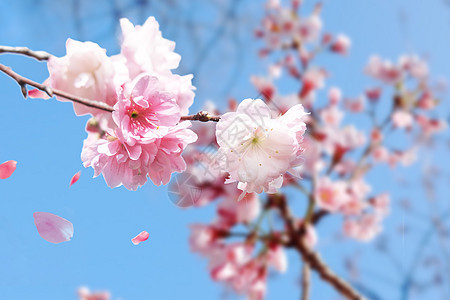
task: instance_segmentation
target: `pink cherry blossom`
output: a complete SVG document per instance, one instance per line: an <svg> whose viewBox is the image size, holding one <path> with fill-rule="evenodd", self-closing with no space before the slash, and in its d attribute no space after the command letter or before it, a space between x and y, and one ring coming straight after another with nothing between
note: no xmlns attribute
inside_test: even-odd
<svg viewBox="0 0 450 300"><path fill-rule="evenodd" d="M235 201L237 200L240 194L236 188L232 188L235 190L234 197L231 195L225 198L218 206L218 214L220 218L221 222L226 224L230 227L238 223L242 223L247 224L257 218L261 212L261 204L257 194L251 193L247 194L240 202Z"/></svg>
<svg viewBox="0 0 450 300"><path fill-rule="evenodd" d="M300 146L306 126L302 119L306 113L300 104L293 107L285 114L272 120L270 108L261 100L245 99L239 106L236 112L230 112L223 115L217 125L216 133L217 141L220 147L219 151L223 156L221 163L225 171L230 172L230 178L227 183L239 181L238 188L245 192L275 192L277 188L281 186L283 174L287 171L294 171L294 167L300 166L301 162L300 155L303 151Z"/></svg>
<svg viewBox="0 0 450 300"><path fill-rule="evenodd" d="M345 235L354 239L362 241L367 242L373 239L382 229L380 223L381 219L379 216L371 214L364 214L364 215L355 219L348 219L344 221L343 227Z"/></svg>
<svg viewBox="0 0 450 300"><path fill-rule="evenodd" d="M174 51L175 43L162 37L158 22L153 17L149 17L144 24L135 26L127 19L120 19L121 27L123 35L123 41L121 47L121 54L114 57L118 64L122 77L132 80L142 74L147 74L158 78L161 86L161 90L170 91L180 109L182 115L188 114L188 109L193 103L195 89L192 85L192 75L187 75L183 76L172 74L171 70L177 68L181 57ZM125 68L121 67L124 63Z"/></svg>
<svg viewBox="0 0 450 300"><path fill-rule="evenodd" d="M149 17L144 24L135 26L126 18L121 19L120 23L123 36L123 40L121 46L121 53L126 59L126 63L130 74L130 78L133 79L141 73L149 73L152 75L166 75L170 73L170 70L177 68L181 58L178 54L174 52L175 42L163 38L158 23L154 17Z"/></svg>
<svg viewBox="0 0 450 300"><path fill-rule="evenodd" d="M155 185L166 185L170 180L171 174L175 172L182 172L186 170L186 164L182 156L183 151L187 145L197 141L197 135L187 127L191 127L191 123L187 121L183 121L175 126L171 127L165 136L155 141L157 149L154 159L151 163L148 170L148 175Z"/></svg>
<svg viewBox="0 0 450 300"><path fill-rule="evenodd" d="M344 115L343 111L338 108L337 105L330 105L321 110L320 115L321 118L326 125L331 126L338 126L344 116Z"/></svg>
<svg viewBox="0 0 450 300"><path fill-rule="evenodd" d="M328 98L329 100L331 105L335 105L339 103L342 97L342 93L340 89L336 87L333 87L329 89L328 94Z"/></svg>
<svg viewBox="0 0 450 300"><path fill-rule="evenodd" d="M354 99L346 99L344 103L346 108L351 112L356 113L360 113L364 111L365 105L365 100L363 96L361 96Z"/></svg>
<svg viewBox="0 0 450 300"><path fill-rule="evenodd" d="M108 186L114 188L122 185L128 189L135 190L147 182L147 174L150 166L153 161L158 150L154 143L146 144L138 144L131 146L125 143L121 142L121 132L117 128L115 132L107 135L106 139L100 138L95 134L89 134L88 138L84 141L81 157L84 167L94 167L94 178L102 174Z"/></svg>
<svg viewBox="0 0 450 300"><path fill-rule="evenodd" d="M339 34L330 46L332 51L338 53L342 55L346 55L348 52L351 45L351 41L349 37L343 34Z"/></svg>
<svg viewBox="0 0 450 300"><path fill-rule="evenodd" d="M12 160L10 160L0 164L0 179L6 179L10 177L14 172L16 168L17 162Z"/></svg>
<svg viewBox="0 0 450 300"><path fill-rule="evenodd" d="M281 273L285 273L287 269L288 263L287 256L282 246L278 245L273 245L275 246L269 247L267 256L268 256L267 260L269 265L273 267L276 270Z"/></svg>
<svg viewBox="0 0 450 300"><path fill-rule="evenodd" d="M115 122L121 129L125 141L128 145L133 146L138 142L143 143L148 143L167 134L169 127L177 124L180 118L180 110L174 99L173 95L168 92L160 90L160 85L158 79L145 74L138 77L131 83L129 88L123 89L119 97L119 100L114 107L113 118Z"/></svg>
<svg viewBox="0 0 450 300"><path fill-rule="evenodd" d="M374 78L382 81L388 84L394 84L398 82L402 77L402 69L399 67L394 65L389 61L384 61L378 56L375 55L370 58L368 65L366 67L365 72L370 76Z"/></svg>
<svg viewBox="0 0 450 300"><path fill-rule="evenodd" d="M71 179L69 186L69 187L71 186L79 180L81 173L81 171L77 172L76 175L75 173Z"/></svg>
<svg viewBox="0 0 450 300"><path fill-rule="evenodd" d="M317 14L313 14L307 18L302 19L299 24L298 29L297 29L302 42L307 43L309 43L317 41L323 26L322 22L320 18Z"/></svg>
<svg viewBox="0 0 450 300"><path fill-rule="evenodd" d="M413 117L411 113L407 111L403 110L396 110L392 115L392 121L395 127L400 128L410 128L412 125L413 121Z"/></svg>
<svg viewBox="0 0 450 300"><path fill-rule="evenodd" d="M88 288L84 287L82 287L78 289L78 294L79 300L109 300L110 298L110 293L108 292L90 292Z"/></svg>
<svg viewBox="0 0 450 300"><path fill-rule="evenodd" d="M315 198L317 202L318 207L326 210L332 212L336 212L345 204L350 200L347 191L347 184L342 181L332 181L327 177L320 177L316 184L315 194Z"/></svg>
<svg viewBox="0 0 450 300"><path fill-rule="evenodd" d="M375 212L382 215L386 215L389 214L390 208L390 195L387 193L383 193L371 198L370 203L373 207Z"/></svg>
<svg viewBox="0 0 450 300"><path fill-rule="evenodd" d="M142 242L147 240L149 237L149 233L146 231L142 231L142 232L137 235L137 236L132 239L131 240L134 245L137 245Z"/></svg>
<svg viewBox="0 0 450 300"><path fill-rule="evenodd" d="M311 92L324 86L324 84L326 76L326 72L322 69L314 68L310 68L304 73L302 78L303 82L302 90L300 92L300 97L302 98L306 98Z"/></svg>
<svg viewBox="0 0 450 300"><path fill-rule="evenodd" d="M42 238L49 242L57 244L62 242L69 241L73 236L73 224L67 220L56 215L46 212L35 212L33 215L35 224L39 234Z"/></svg>
<svg viewBox="0 0 450 300"><path fill-rule="evenodd" d="M190 226L192 231L189 239L189 243L191 248L191 251L199 253L205 255L212 253L212 249L216 248L216 246L222 244L218 240L219 234L218 236L218 231L215 227L201 224L194 224Z"/></svg>
<svg viewBox="0 0 450 300"><path fill-rule="evenodd" d="M428 64L424 61L420 59L417 55L404 55L399 58L399 63L400 67L411 74L411 76L415 77L417 79L421 80L425 79L428 75L429 71Z"/></svg>
<svg viewBox="0 0 450 300"><path fill-rule="evenodd" d="M92 100L100 101L113 106L116 101L116 90L114 84L114 68L110 59L106 54L106 50L103 49L98 45L92 42L81 42L68 39L66 45L67 52L66 56L60 58L52 56L48 61L49 79L52 88L58 89L77 96ZM105 112L98 109L93 108L77 103L73 103L74 109L77 115L91 114L94 115L105 114ZM58 96L57 100L66 101L70 101Z"/></svg>

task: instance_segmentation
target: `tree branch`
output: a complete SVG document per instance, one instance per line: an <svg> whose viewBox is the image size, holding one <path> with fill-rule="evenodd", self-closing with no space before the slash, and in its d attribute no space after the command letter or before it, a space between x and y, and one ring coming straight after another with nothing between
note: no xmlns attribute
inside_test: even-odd
<svg viewBox="0 0 450 300"><path fill-rule="evenodd" d="M52 89L51 87L35 82L16 73L10 68L6 66L0 64L0 71L5 73L17 82L21 88L22 93L25 99L27 96L27 90L26 86L29 85L34 87L46 93L49 97L53 97L54 95L62 97L72 101L86 106L95 108L109 112L112 112L114 109L106 103L87 99L75 96L60 90L56 89Z"/></svg>
<svg viewBox="0 0 450 300"><path fill-rule="evenodd" d="M295 219L292 215L287 205L286 198L282 195L276 195L273 200L279 209L282 217L286 224L288 233L290 237L291 246L298 250L302 257L305 263L309 265L312 269L318 273L322 279L330 284L339 292L348 299L355 300L363 300L365 298L349 285L346 281L341 278L330 269L318 254L311 249L310 248L303 237L302 231L296 224Z"/></svg>
<svg viewBox="0 0 450 300"><path fill-rule="evenodd" d="M53 97L54 95L62 97L69 100L86 106L91 107L108 112L113 112L115 108L105 103L100 101L92 100L76 96L66 92L56 89L50 87L43 84L38 83L30 79L26 78L15 72L11 68L4 65L0 64L0 71L6 74L17 82L21 88L22 93L24 98L27 98L27 85L34 87L46 93L49 97ZM204 122L210 122L208 121L217 122L220 120L220 116L212 116L206 111L201 111L196 114L186 116L182 116L180 120L183 121L188 120Z"/></svg>
<svg viewBox="0 0 450 300"><path fill-rule="evenodd" d="M0 54L4 53L8 53L17 54L28 56L34 58L39 61L44 61L49 59L52 55L44 51L33 51L26 47L19 47L1 46L0 44Z"/></svg>
<svg viewBox="0 0 450 300"><path fill-rule="evenodd" d="M181 117L181 121L190 120L194 121L207 122L211 121L213 122L217 122L220 120L220 116L212 116L206 111L201 111L194 115L183 116Z"/></svg>
<svg viewBox="0 0 450 300"><path fill-rule="evenodd" d="M302 295L301 300L308 300L309 298L311 281L310 283L310 268L307 262L304 262L303 268L302 271L302 282L301 280L302 288Z"/></svg>

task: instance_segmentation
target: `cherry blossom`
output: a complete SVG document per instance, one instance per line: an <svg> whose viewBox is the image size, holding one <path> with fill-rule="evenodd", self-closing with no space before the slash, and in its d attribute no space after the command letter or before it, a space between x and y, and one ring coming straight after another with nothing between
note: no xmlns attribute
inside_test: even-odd
<svg viewBox="0 0 450 300"><path fill-rule="evenodd" d="M113 64L111 60L106 54L106 50L102 49L98 44L91 42L80 42L69 38L66 43L66 48L67 54L63 57L51 57L48 62L49 78L49 83L52 88L58 89L84 98L103 102L110 105L114 105L116 101L116 88L114 84L114 76L115 72ZM106 112L77 103L73 103L74 108L76 115L83 115L87 114L98 115L104 114ZM60 97L56 98L62 101L68 101L67 99Z"/></svg>
<svg viewBox="0 0 450 300"><path fill-rule="evenodd" d="M306 129L306 124L301 120L305 114L302 105L296 105L283 115L272 120L270 108L259 99L245 99L238 107L237 111L224 114L217 125L216 135L219 146L219 151L223 154L224 158L221 162L224 169L230 173L230 178L227 183L239 181L238 188L244 191L240 199L248 192L274 192L282 185L282 177L285 172L299 166L301 162L300 156L302 149L299 144Z"/></svg>

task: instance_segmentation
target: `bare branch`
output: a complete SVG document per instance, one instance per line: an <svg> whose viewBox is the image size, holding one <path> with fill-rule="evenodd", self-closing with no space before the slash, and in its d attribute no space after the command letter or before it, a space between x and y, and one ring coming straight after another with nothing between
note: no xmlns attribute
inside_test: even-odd
<svg viewBox="0 0 450 300"><path fill-rule="evenodd" d="M0 64L0 71L5 73L13 79L20 85L22 93L25 99L27 96L27 90L26 86L29 85L34 87L40 90L45 92L48 96L52 97L56 95L72 101L86 106L95 108L109 112L111 112L115 109L109 105L103 102L92 100L87 99L75 96L60 90L54 89L42 84L35 82L16 73L10 68L6 66Z"/></svg>
<svg viewBox="0 0 450 300"><path fill-rule="evenodd" d="M298 250L302 257L305 263L309 265L312 269L318 273L322 279L330 284L339 292L348 299L355 300L361 300L366 299L361 295L343 279L333 272L317 253L312 250L307 244L303 236L302 230L296 224L295 219L292 215L287 205L286 199L281 195L277 195L273 200L280 210L281 215L287 226L288 233L291 240L291 246Z"/></svg>
<svg viewBox="0 0 450 300"><path fill-rule="evenodd" d="M33 51L26 47L19 47L1 46L0 44L0 54L5 53L9 53L18 54L31 57L34 58L39 61L44 61L49 59L52 55L44 51Z"/></svg>
<svg viewBox="0 0 450 300"><path fill-rule="evenodd" d="M311 284L310 279L310 268L307 262L304 262L303 268L302 271L302 282L301 280L302 288L302 295L301 299L303 300L307 300L309 299L310 287Z"/></svg>
<svg viewBox="0 0 450 300"><path fill-rule="evenodd" d="M194 115L183 116L181 117L181 121L190 120L194 121L207 122L211 121L213 122L217 122L220 120L220 116L212 116L206 111L201 111Z"/></svg>

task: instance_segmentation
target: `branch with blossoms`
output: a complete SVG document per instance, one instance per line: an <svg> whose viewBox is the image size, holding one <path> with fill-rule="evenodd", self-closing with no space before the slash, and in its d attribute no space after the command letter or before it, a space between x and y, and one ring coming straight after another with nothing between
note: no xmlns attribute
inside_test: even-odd
<svg viewBox="0 0 450 300"><path fill-rule="evenodd" d="M314 249L317 243L316 227L326 217L340 216L344 219L342 230L347 237L368 242L380 232L382 222L389 211L389 193L373 193L365 175L378 164L386 163L392 166L411 163L421 143L400 150L387 144L389 134L411 134L420 142L446 127L443 121L428 116L438 103L428 83L428 66L417 56L402 56L397 65L376 56L371 58L365 70L368 75L393 90L388 114L381 110L379 103L384 90L378 86L368 89L357 99L343 99L340 88L329 88L327 104L321 105L315 102L316 92L324 86L329 73L325 68L313 65L316 56L326 53L348 55L351 40L344 35L322 34L321 5L317 5L309 16L301 16L302 2L293 0L288 8L273 0L267 3L262 25L255 33L265 44L259 55L264 58L279 57L270 65L268 76L252 76L252 82L263 99L246 99L239 103L230 101L227 111L222 112L211 104L198 114L189 115L189 108L195 100L191 74L182 76L173 73L181 58L174 51L175 43L163 38L156 20L152 16L141 26L135 26L126 19L120 21L123 36L120 53L109 57L98 44L67 39L67 55L60 57L23 48L0 47L0 53L14 53L46 61L50 77L41 84L28 79L0 64L0 70L18 82L24 96L43 98L55 96L57 100L72 102L76 115L92 115L86 126L87 135L81 155L84 167L93 167L95 178L101 174L110 188L121 186L135 191L150 179L156 186L169 184L173 173L180 173L168 189L177 196L172 199L179 207L198 207L217 201L217 218L210 224L193 224L190 242L192 250L207 258L212 279L223 283L251 299L263 299L267 292L268 273L272 269L282 273L288 266L286 250L297 251L303 262L302 299L308 299L312 282L308 272L314 271L341 295L349 299L365 299L364 295L331 269ZM341 122L346 114L359 114L367 117L370 126L365 130L352 125L343 126ZM296 189L304 206L304 211L294 212L286 188ZM294 93L281 95L274 83L282 78L295 82ZM28 92L27 85L37 89Z"/></svg>

